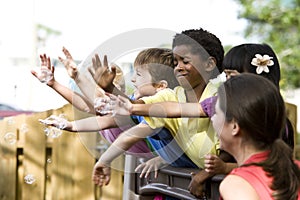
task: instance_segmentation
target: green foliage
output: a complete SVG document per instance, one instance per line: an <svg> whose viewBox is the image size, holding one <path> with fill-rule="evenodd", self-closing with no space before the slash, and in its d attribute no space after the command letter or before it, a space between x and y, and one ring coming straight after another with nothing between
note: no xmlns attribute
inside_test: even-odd
<svg viewBox="0 0 300 200"><path fill-rule="evenodd" d="M271 0L267 1L259 0L234 0L241 5L239 13L239 18L246 19L248 23L245 32L245 37L248 38L254 37L265 43L268 43L274 49L278 56L281 65L282 77L281 85L283 88L288 87L300 87L300 16L300 0Z"/></svg>

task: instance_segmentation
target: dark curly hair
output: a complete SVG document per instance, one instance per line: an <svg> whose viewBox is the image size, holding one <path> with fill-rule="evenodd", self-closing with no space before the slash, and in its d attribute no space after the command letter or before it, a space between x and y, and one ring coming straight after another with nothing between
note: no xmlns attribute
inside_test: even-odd
<svg viewBox="0 0 300 200"><path fill-rule="evenodd" d="M176 34L173 40L172 47L173 48L176 46L183 45L187 45L191 47L192 53L200 53L204 50L211 56L215 58L216 60L216 64L219 71L219 72L223 72L222 65L222 64L224 56L224 49L220 40L220 39L213 34L201 28L199 29L192 29L183 31L180 33Z"/></svg>

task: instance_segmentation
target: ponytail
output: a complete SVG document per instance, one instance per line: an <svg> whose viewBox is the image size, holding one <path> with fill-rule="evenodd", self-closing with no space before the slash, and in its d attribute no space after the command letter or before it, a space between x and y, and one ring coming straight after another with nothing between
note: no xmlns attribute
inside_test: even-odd
<svg viewBox="0 0 300 200"><path fill-rule="evenodd" d="M293 159L293 150L281 139L277 139L272 143L269 156L266 160L258 164L260 166L264 169L269 176L273 177L273 181L270 188L274 191L272 195L274 199L281 200L289 199L292 200L297 199L300 183L300 171L299 167L295 163Z"/></svg>

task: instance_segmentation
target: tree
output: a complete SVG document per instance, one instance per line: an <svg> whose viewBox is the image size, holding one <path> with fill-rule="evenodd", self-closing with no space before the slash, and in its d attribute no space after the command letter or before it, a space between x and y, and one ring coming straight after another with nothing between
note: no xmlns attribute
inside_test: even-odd
<svg viewBox="0 0 300 200"><path fill-rule="evenodd" d="M281 77L281 87L285 88L288 87L300 87L300 17L299 19L300 11L300 0L271 0L267 1L259 0L234 0L241 5L238 17L245 19L248 23L245 32L245 37L249 38L253 37L258 38L262 41L269 44L274 49L278 56L280 62L282 74Z"/></svg>

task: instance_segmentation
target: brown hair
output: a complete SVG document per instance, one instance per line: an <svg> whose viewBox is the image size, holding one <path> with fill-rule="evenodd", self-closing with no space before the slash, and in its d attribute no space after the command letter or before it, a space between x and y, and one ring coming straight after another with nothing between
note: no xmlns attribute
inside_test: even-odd
<svg viewBox="0 0 300 200"><path fill-rule="evenodd" d="M152 78L152 81L154 84L160 82L158 81L164 80L168 82L168 87L171 88L178 86L178 83L174 74L174 60L172 52L170 49L162 48L150 48L148 49L142 50L137 56L135 60L134 65L136 67L146 67L149 71L150 74Z"/></svg>

